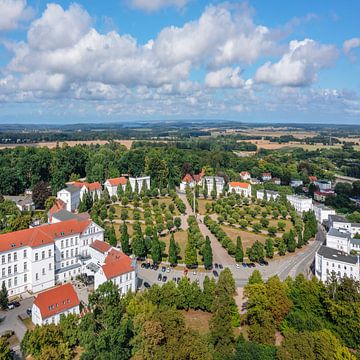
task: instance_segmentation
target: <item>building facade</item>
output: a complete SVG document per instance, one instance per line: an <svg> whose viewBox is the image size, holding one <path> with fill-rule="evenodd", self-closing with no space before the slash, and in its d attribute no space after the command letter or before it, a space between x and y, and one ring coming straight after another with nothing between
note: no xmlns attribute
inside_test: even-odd
<svg viewBox="0 0 360 360"><path fill-rule="evenodd" d="M301 213L305 211L306 212L310 210L312 210L312 199L304 196L298 195L287 195L287 199L297 212Z"/></svg>
<svg viewBox="0 0 360 360"><path fill-rule="evenodd" d="M122 186L123 190L125 190L127 182L127 179L124 177L118 177L120 178L115 178L107 179L104 184L104 188L107 189L108 193L109 193L110 197L114 196L118 196L117 195L118 186Z"/></svg>
<svg viewBox="0 0 360 360"><path fill-rule="evenodd" d="M328 221L330 215L335 215L336 213L334 209L327 207L326 206L322 204L314 203L313 206L313 210L315 214L315 216L318 222L321 224L325 221Z"/></svg>
<svg viewBox="0 0 360 360"><path fill-rule="evenodd" d="M225 185L225 181L223 177L215 176L205 176L203 179L203 185L205 188L205 184L206 184L208 191L209 196L213 190L216 190L218 197L223 192Z"/></svg>
<svg viewBox="0 0 360 360"><path fill-rule="evenodd" d="M252 193L252 191L251 184L243 182L229 182L229 192L230 194L233 193L239 194L246 197L251 197Z"/></svg>
<svg viewBox="0 0 360 360"><path fill-rule="evenodd" d="M272 200L273 201L279 198L280 196L280 194L278 192L270 190L258 190L256 193L257 200L258 199L263 200L266 193L266 197L268 201Z"/></svg>
<svg viewBox="0 0 360 360"><path fill-rule="evenodd" d="M66 205L66 210L70 211L74 211L79 207L80 199L80 188L76 186L72 185L68 185L67 187L61 190L57 193L57 198L64 202Z"/></svg>
<svg viewBox="0 0 360 360"><path fill-rule="evenodd" d="M141 192L144 185L146 185L146 189L150 189L151 183L150 176L145 176L141 177L129 177L129 181L133 192L135 192L137 186L138 189L138 192Z"/></svg>

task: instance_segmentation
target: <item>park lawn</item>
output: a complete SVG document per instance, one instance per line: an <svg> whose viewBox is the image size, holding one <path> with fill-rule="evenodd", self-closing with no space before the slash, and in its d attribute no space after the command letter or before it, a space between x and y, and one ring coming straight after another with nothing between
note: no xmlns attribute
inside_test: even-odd
<svg viewBox="0 0 360 360"><path fill-rule="evenodd" d="M212 315L211 313L206 312L199 310L192 310L186 311L184 310L180 312L184 315L186 325L191 329L197 331L201 334L203 335L209 332L209 321Z"/></svg>
<svg viewBox="0 0 360 360"><path fill-rule="evenodd" d="M286 223L285 232L291 230L289 229L293 228L293 226L290 220L289 219L285 220L279 218L278 220L273 220L275 219L270 220L269 225L270 226L275 226L277 229L277 225L279 221L282 221ZM279 234L282 234L282 232L279 232Z"/></svg>
<svg viewBox="0 0 360 360"><path fill-rule="evenodd" d="M121 211L124 207L123 206L115 205L114 204L115 208L115 219L120 219ZM133 212L134 212L133 208L126 207L128 214L128 219L133 219ZM144 218L143 213L142 211L138 211L140 212L140 219L143 220Z"/></svg>
<svg viewBox="0 0 360 360"><path fill-rule="evenodd" d="M183 263L185 258L185 252L187 240L187 232L183 230L178 231L174 233L175 242L179 243L180 251L179 257L180 255L179 263ZM165 252L168 257L169 250L170 238L170 234L168 234L160 238L160 240L165 242L166 245Z"/></svg>
<svg viewBox="0 0 360 360"><path fill-rule="evenodd" d="M227 234L231 240L236 244L236 240L237 236L240 236L242 240L243 248L245 249L252 246L255 241L257 240L261 242L261 243L265 243L266 237L268 236L260 234L256 234L252 232L241 230L241 229L225 225L221 225L221 227Z"/></svg>
<svg viewBox="0 0 360 360"><path fill-rule="evenodd" d="M159 205L159 206L163 203L165 203L167 207L168 210L169 203L170 205L172 202L175 208L173 215L175 216L179 216L180 214L176 206L173 202L173 200L169 197L163 197L158 199ZM150 201L151 203L151 200Z"/></svg>
<svg viewBox="0 0 360 360"><path fill-rule="evenodd" d="M120 239L121 234L120 233L120 227L122 222L120 223L114 223L114 226L117 239ZM127 223L128 233L131 238L133 234L133 224ZM145 224L141 224L141 228L144 234L146 226Z"/></svg>
<svg viewBox="0 0 360 360"><path fill-rule="evenodd" d="M211 200L202 199L198 199L198 210L201 215L205 215L206 213L206 204L209 203L211 204L213 201Z"/></svg>

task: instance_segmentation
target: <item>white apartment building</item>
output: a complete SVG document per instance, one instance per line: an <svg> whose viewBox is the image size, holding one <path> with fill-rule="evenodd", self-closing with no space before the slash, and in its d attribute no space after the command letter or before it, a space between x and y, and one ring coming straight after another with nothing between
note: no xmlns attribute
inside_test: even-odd
<svg viewBox="0 0 360 360"><path fill-rule="evenodd" d="M244 171L240 172L240 177L241 179L246 181L251 179L251 174L247 171Z"/></svg>
<svg viewBox="0 0 360 360"><path fill-rule="evenodd" d="M125 190L127 182L127 179L124 177L118 177L120 178L115 178L107 179L104 184L104 186L107 190L110 196L111 197L115 195L116 196L117 194L118 186L122 186L123 190Z"/></svg>
<svg viewBox="0 0 360 360"><path fill-rule="evenodd" d="M302 186L303 185L303 181L301 180L297 180L295 179L290 181L290 186L295 188L296 187Z"/></svg>
<svg viewBox="0 0 360 360"><path fill-rule="evenodd" d="M37 295L32 306L32 321L34 325L59 324L62 315L66 316L70 314L80 314L80 307L79 309L80 302L76 292L71 284L67 283L45 291Z"/></svg>
<svg viewBox="0 0 360 360"><path fill-rule="evenodd" d="M341 231L339 230L331 227L326 236L326 246L336 250L344 252L348 254L350 253L351 247L350 242L351 238L350 233L344 230Z"/></svg>
<svg viewBox="0 0 360 360"><path fill-rule="evenodd" d="M251 197L252 193L251 184L243 182L229 182L229 192L230 194L234 192L237 194L243 195L243 196L247 197Z"/></svg>
<svg viewBox="0 0 360 360"><path fill-rule="evenodd" d="M225 185L225 181L223 177L215 176L205 176L203 179L203 186L207 185L208 193L210 195L214 188L214 183L218 197L222 193Z"/></svg>
<svg viewBox="0 0 360 360"><path fill-rule="evenodd" d="M280 195L278 192L270 190L258 190L256 193L257 200L258 199L263 200L266 194L267 199L268 201L273 200L279 199Z"/></svg>
<svg viewBox="0 0 360 360"><path fill-rule="evenodd" d="M327 180L317 180L313 183L318 187L321 192L325 192L331 190L332 186L332 185L331 181Z"/></svg>
<svg viewBox="0 0 360 360"><path fill-rule="evenodd" d="M328 221L330 215L335 215L336 213L334 209L325 206L325 205L317 203L314 203L313 206L313 210L315 214L315 216L318 222L321 224L325 221Z"/></svg>
<svg viewBox="0 0 360 360"><path fill-rule="evenodd" d="M351 235L353 238L356 234L360 234L360 223L352 223L348 221L345 217L338 215L329 215L329 228L333 227L334 228L340 230L344 230L348 231Z"/></svg>
<svg viewBox="0 0 360 360"><path fill-rule="evenodd" d="M146 184L146 188L149 189L151 184L150 181L150 176L146 176L142 177L129 177L130 184L133 192L134 192L136 188L136 185L137 183L138 191L141 192L143 184Z"/></svg>
<svg viewBox="0 0 360 360"><path fill-rule="evenodd" d="M68 185L67 187L57 192L57 198L63 201L66 205L66 210L70 211L74 211L78 208L80 201L80 193L81 189L79 187L72 185Z"/></svg>
<svg viewBox="0 0 360 360"><path fill-rule="evenodd" d="M297 212L301 213L305 211L306 212L310 210L312 210L312 199L304 196L298 195L287 195L287 199Z"/></svg>
<svg viewBox="0 0 360 360"><path fill-rule="evenodd" d="M60 282L82 273L86 263L90 259L89 250L90 244L96 240L104 241L104 230L89 219L73 219L65 221L43 225L37 227L0 235L0 284L4 281L10 297L27 291L34 293L45 290Z"/></svg>
<svg viewBox="0 0 360 360"><path fill-rule="evenodd" d="M332 248L327 246L321 246L317 252L315 256L315 274L320 281L326 282L331 276L332 272L334 272L338 278L346 276L356 280L360 280L359 271L360 265L359 256L349 255L341 251Z"/></svg>

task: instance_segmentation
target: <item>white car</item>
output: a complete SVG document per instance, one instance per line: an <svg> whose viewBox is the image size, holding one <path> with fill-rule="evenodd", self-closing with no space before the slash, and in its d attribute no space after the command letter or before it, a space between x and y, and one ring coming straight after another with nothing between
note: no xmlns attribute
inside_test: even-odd
<svg viewBox="0 0 360 360"><path fill-rule="evenodd" d="M240 265L238 264L236 264L236 268L239 269L240 267Z"/></svg>
<svg viewBox="0 0 360 360"><path fill-rule="evenodd" d="M171 270L169 266L167 269L167 273L170 273Z"/></svg>

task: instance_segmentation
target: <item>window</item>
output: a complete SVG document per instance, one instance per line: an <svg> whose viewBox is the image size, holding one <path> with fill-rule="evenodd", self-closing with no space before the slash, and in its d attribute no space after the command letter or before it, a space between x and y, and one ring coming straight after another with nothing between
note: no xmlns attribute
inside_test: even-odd
<svg viewBox="0 0 360 360"><path fill-rule="evenodd" d="M26 248L23 252L23 257L26 258L27 258L27 252Z"/></svg>
<svg viewBox="0 0 360 360"><path fill-rule="evenodd" d="M8 275L12 274L11 273L11 266L8 266Z"/></svg>
<svg viewBox="0 0 360 360"><path fill-rule="evenodd" d="M78 248L75 248L75 256L79 255L78 254Z"/></svg>
<svg viewBox="0 0 360 360"><path fill-rule="evenodd" d="M64 248L64 240L61 240L61 248Z"/></svg>
<svg viewBox="0 0 360 360"><path fill-rule="evenodd" d="M42 259L45 259L45 251L42 251Z"/></svg>
<svg viewBox="0 0 360 360"><path fill-rule="evenodd" d="M66 247L70 246L69 245L69 239L66 239Z"/></svg>
<svg viewBox="0 0 360 360"><path fill-rule="evenodd" d="M45 268L42 268L42 275L45 275Z"/></svg>
<svg viewBox="0 0 360 360"><path fill-rule="evenodd" d="M11 279L8 279L8 288L12 288L10 287L12 286Z"/></svg>
<svg viewBox="0 0 360 360"><path fill-rule="evenodd" d="M5 277L5 268L2 268L2 277Z"/></svg>
<svg viewBox="0 0 360 360"><path fill-rule="evenodd" d="M17 261L17 252L14 252L14 261Z"/></svg>
<svg viewBox="0 0 360 360"><path fill-rule="evenodd" d="M27 262L24 262L24 271L27 271Z"/></svg>
<svg viewBox="0 0 360 360"><path fill-rule="evenodd" d="M5 255L2 255L2 264L5 264Z"/></svg>
<svg viewBox="0 0 360 360"><path fill-rule="evenodd" d="M72 254L74 254L74 250L72 248L71 251L71 257L75 256Z"/></svg>
<svg viewBox="0 0 360 360"><path fill-rule="evenodd" d="M28 282L27 281L27 274L24 274L24 283Z"/></svg>
<svg viewBox="0 0 360 360"><path fill-rule="evenodd" d="M14 286L17 286L17 277L14 277Z"/></svg>
<svg viewBox="0 0 360 360"><path fill-rule="evenodd" d="M69 252L70 251L66 250L66 258L70 257L69 256Z"/></svg>
<svg viewBox="0 0 360 360"><path fill-rule="evenodd" d="M73 238L71 238L71 246L73 246Z"/></svg>
<svg viewBox="0 0 360 360"><path fill-rule="evenodd" d="M52 252L50 248L48 251L48 256L51 257L52 256Z"/></svg>
<svg viewBox="0 0 360 360"><path fill-rule="evenodd" d="M78 245L78 237L75 237L75 244Z"/></svg>
<svg viewBox="0 0 360 360"><path fill-rule="evenodd" d="M35 253L35 261L38 261L38 253Z"/></svg>
<svg viewBox="0 0 360 360"><path fill-rule="evenodd" d="M14 273L17 273L17 265L14 265Z"/></svg>
<svg viewBox="0 0 360 360"><path fill-rule="evenodd" d="M49 263L49 270L52 270L52 265L53 264Z"/></svg>
<svg viewBox="0 0 360 360"><path fill-rule="evenodd" d="M61 252L61 259L64 259L64 252Z"/></svg>
<svg viewBox="0 0 360 360"><path fill-rule="evenodd" d="M8 257L8 262L11 262L11 254L9 252Z"/></svg>
<svg viewBox="0 0 360 360"><path fill-rule="evenodd" d="M38 280L39 279L39 275L40 274L36 273L35 278L35 280Z"/></svg>

